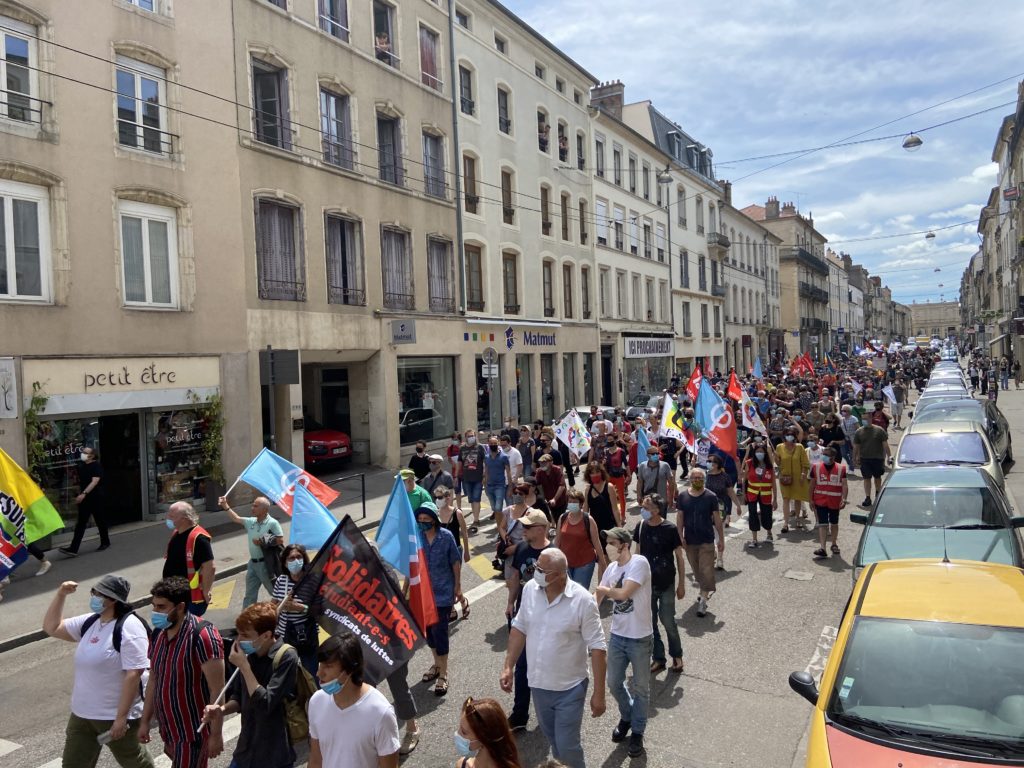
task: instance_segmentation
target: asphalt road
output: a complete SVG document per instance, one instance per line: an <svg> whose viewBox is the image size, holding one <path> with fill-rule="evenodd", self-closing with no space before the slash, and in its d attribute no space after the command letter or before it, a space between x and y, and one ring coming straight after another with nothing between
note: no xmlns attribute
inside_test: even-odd
<svg viewBox="0 0 1024 768"><path fill-rule="evenodd" d="M813 532L777 535L775 545L750 552L741 546L748 536L745 523L728 531L725 566L706 618L694 615L695 588L691 585L677 612L687 671L680 677L661 672L652 683L652 706L645 757L631 761L624 746L611 743L609 735L617 720L613 699L608 695L609 710L602 718L584 720L584 744L590 766L689 766L700 768L803 765L802 742L809 719L809 704L788 689L787 677L792 670L821 670L850 590L849 562L860 534L860 526L842 525L840 536L842 555L815 562ZM464 570L464 587L473 601L470 618L458 622L453 629L449 695L438 699L424 683L414 685L424 735L417 750L403 762L407 766L446 766L456 762L452 739L461 703L467 696L494 697L510 708L511 697L500 692L497 682L506 641L504 584L490 579L493 527L484 527L475 539L473 567ZM59 767L72 680L72 644L47 639L0 655L0 768L50 768ZM240 607L243 585L238 578L218 584L215 605L225 606L207 616L219 626L229 626ZM535 766L547 753L547 744L532 717L527 730L517 735L524 766ZM1024 393L1003 392L999 403L1017 434L1024 412ZM417 681L431 662L425 649L411 663L410 681ZM1010 469L1006 481L1012 496L1024 496L1024 478ZM218 768L230 765L228 752L210 764ZM226 723L228 737L237 734L237 721ZM117 765L106 752L98 765ZM861 489L851 487L850 498L859 502Z"/></svg>

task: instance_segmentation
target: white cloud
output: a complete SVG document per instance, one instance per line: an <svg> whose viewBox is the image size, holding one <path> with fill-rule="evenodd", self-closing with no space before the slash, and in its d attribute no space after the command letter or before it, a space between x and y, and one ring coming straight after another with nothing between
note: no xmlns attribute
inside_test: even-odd
<svg viewBox="0 0 1024 768"><path fill-rule="evenodd" d="M996 180L998 173L998 164L994 162L989 162L973 169L969 175L958 178L956 182L971 184L984 184L991 186Z"/></svg>
<svg viewBox="0 0 1024 768"><path fill-rule="evenodd" d="M956 219L958 220L975 219L980 215L980 206L973 203L965 203L965 204L953 209L930 214L928 218L933 220Z"/></svg>

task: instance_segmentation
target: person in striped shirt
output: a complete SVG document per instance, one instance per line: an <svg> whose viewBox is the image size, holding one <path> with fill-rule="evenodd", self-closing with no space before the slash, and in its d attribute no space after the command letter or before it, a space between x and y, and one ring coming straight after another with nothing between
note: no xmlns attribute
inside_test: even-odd
<svg viewBox="0 0 1024 768"><path fill-rule="evenodd" d="M207 768L209 758L216 758L224 750L220 722L212 722L198 733L205 708L219 695L225 684L224 650L222 638L215 626L189 613L190 588L186 579L176 576L163 579L152 587L152 622L155 632L150 644L150 677L138 733L139 742L150 742L151 723L156 719L166 755L171 758L173 768Z"/></svg>

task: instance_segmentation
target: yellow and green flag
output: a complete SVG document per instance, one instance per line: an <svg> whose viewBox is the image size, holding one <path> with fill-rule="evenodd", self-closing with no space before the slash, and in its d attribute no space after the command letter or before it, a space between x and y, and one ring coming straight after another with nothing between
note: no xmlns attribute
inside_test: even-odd
<svg viewBox="0 0 1024 768"><path fill-rule="evenodd" d="M12 570L23 557L25 544L33 542L64 527L61 517L47 497L26 471L15 462L0 448L0 530L0 572Z"/></svg>

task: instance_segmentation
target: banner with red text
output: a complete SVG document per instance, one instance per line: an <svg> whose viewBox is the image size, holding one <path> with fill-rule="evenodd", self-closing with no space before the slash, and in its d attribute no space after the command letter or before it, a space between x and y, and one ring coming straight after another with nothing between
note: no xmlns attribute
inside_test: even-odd
<svg viewBox="0 0 1024 768"><path fill-rule="evenodd" d="M300 595L308 590L307 581L314 580L317 595L313 608L319 625L330 635L349 630L361 641L364 655L366 682L376 685L407 663L424 641L401 590L378 555L349 516L346 516L318 552L302 582L294 591Z"/></svg>

